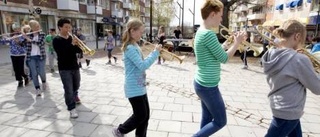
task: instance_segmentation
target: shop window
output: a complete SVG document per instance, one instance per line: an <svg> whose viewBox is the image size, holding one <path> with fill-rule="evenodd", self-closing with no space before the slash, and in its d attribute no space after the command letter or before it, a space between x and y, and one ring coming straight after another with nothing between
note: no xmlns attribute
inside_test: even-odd
<svg viewBox="0 0 320 137"><path fill-rule="evenodd" d="M94 28L93 25L93 21L87 20L80 20L79 22L79 26L81 29L83 34L88 35L92 35L93 33Z"/></svg>
<svg viewBox="0 0 320 137"><path fill-rule="evenodd" d="M319 8L319 0L313 0L312 3L312 11L317 11Z"/></svg>

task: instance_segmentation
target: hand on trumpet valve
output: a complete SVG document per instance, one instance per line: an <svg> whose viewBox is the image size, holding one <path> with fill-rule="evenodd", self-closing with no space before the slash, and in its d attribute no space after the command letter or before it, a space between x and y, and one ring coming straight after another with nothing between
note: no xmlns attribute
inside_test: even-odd
<svg viewBox="0 0 320 137"><path fill-rule="evenodd" d="M162 49L162 45L161 44L157 44L155 47L155 51L156 50L160 52Z"/></svg>
<svg viewBox="0 0 320 137"><path fill-rule="evenodd" d="M76 39L72 39L72 45L74 45L74 46L78 44L78 41Z"/></svg>
<svg viewBox="0 0 320 137"><path fill-rule="evenodd" d="M236 43L240 43L246 40L247 38L247 36L246 32L240 31L242 32L237 32L233 35L235 42Z"/></svg>

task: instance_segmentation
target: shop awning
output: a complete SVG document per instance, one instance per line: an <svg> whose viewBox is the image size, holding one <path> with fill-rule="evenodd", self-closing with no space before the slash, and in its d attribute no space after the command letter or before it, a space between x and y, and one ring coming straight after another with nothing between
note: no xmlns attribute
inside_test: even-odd
<svg viewBox="0 0 320 137"><path fill-rule="evenodd" d="M284 4L280 4L276 6L276 10L283 10Z"/></svg>
<svg viewBox="0 0 320 137"><path fill-rule="evenodd" d="M293 0L290 4L290 8L293 8L297 6L297 7L302 5L302 0Z"/></svg>

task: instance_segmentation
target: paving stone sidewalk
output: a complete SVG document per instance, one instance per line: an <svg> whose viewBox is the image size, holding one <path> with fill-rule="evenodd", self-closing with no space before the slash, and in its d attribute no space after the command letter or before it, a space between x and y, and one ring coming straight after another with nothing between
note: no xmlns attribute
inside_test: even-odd
<svg viewBox="0 0 320 137"><path fill-rule="evenodd" d="M76 106L79 113L79 118L75 119L70 119L64 101L62 84L58 73L47 73L48 89L42 97L36 97L32 83L28 86L20 89L16 89L17 83L11 75L11 65L6 65L0 66L0 136L7 137L13 137L17 136L28 137L67 137L71 136L98 137L112 137L111 129L126 120L132 113L129 101L124 97L123 86L124 79L123 70L123 64L121 60L121 54L116 54L119 57L118 64L106 65L106 57L98 57L92 60L90 67L84 67L81 71L81 86L79 92L83 104ZM148 137L189 137L199 129L201 112L200 102L194 92L193 87L193 78L195 67L193 64L194 56L187 56L186 62L179 64L176 62L166 62L161 65L154 64L147 72L147 79L149 83L148 92L151 110L151 117L149 122ZM214 135L214 137L264 137L271 117L271 111L269 107L267 98L268 88L262 70L258 64L256 59L249 59L249 70L243 70L238 58L233 58L228 64L222 65L222 79L219 86L227 107L228 125ZM304 115L301 119L304 136L320 137L320 97L314 95L309 92ZM134 137L134 131L127 136Z"/></svg>

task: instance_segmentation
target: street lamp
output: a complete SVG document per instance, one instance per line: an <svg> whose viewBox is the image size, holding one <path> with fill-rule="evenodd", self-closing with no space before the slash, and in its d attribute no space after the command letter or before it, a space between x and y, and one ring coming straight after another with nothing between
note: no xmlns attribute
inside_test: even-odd
<svg viewBox="0 0 320 137"><path fill-rule="evenodd" d="M97 23L97 0L95 0L95 22L94 20L95 24L96 38L96 49L98 49L98 32L97 28L98 30Z"/></svg>
<svg viewBox="0 0 320 137"><path fill-rule="evenodd" d="M179 4L180 10L182 10L182 16L181 29L182 35L183 33L184 26L183 28L184 22L184 0L182 0L182 5L180 5L181 4L177 1L178 6ZM180 26L180 21L179 24Z"/></svg>
<svg viewBox="0 0 320 137"><path fill-rule="evenodd" d="M316 22L315 22L316 24L316 28L315 37L319 36L318 35L319 25L318 19L319 21L320 7L320 0L318 4L318 9L317 13Z"/></svg>

